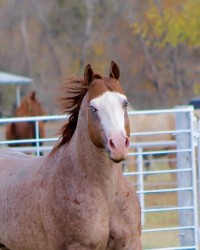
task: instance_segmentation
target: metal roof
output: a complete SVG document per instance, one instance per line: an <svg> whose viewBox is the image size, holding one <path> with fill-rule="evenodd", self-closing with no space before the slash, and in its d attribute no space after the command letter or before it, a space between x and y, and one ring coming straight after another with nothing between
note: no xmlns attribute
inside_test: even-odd
<svg viewBox="0 0 200 250"><path fill-rule="evenodd" d="M0 72L0 84L17 84L15 85L22 84L30 84L34 81L31 78L19 76L19 75L12 74L4 72Z"/></svg>
<svg viewBox="0 0 200 250"><path fill-rule="evenodd" d="M21 93L20 89L22 84L30 84L34 81L30 78L21 76L4 72L0 72L0 85L6 85L11 84L16 85L16 103L18 107L20 105Z"/></svg>

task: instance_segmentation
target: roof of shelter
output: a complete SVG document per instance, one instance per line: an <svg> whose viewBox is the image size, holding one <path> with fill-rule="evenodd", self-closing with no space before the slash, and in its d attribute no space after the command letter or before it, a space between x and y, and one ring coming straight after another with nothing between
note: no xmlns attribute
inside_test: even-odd
<svg viewBox="0 0 200 250"><path fill-rule="evenodd" d="M20 84L30 84L34 81L30 78L17 75L4 72L0 72L0 84L17 84L15 85Z"/></svg>

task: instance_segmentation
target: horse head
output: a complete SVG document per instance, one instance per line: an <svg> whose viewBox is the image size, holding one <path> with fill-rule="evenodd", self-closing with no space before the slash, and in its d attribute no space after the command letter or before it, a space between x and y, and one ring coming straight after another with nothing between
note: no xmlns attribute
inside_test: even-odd
<svg viewBox="0 0 200 250"><path fill-rule="evenodd" d="M91 140L95 146L101 148L105 148L109 155L111 159L115 162L119 162L125 159L127 155L130 144L130 131L128 115L127 111L128 101L119 83L120 71L118 65L112 61L111 64L109 77L102 77L99 75L94 73L90 65L86 66L84 74L84 80L88 87L88 125L89 133Z"/></svg>
<svg viewBox="0 0 200 250"><path fill-rule="evenodd" d="M69 116L69 122L63 126L60 139L50 154L53 155L64 143L69 143L77 127L80 110L82 107L84 116L89 118L87 128L90 139L96 148L105 148L109 155L111 160L115 162L120 162L126 158L130 144L130 130L127 110L128 102L126 97L119 83L120 71L118 65L112 61L111 64L109 77L103 77L100 75L94 73L90 65L87 65L84 72L84 80L70 80L66 86L66 90L65 97L62 98L64 110ZM87 106L82 105L83 99L86 100ZM87 111L87 116L85 115Z"/></svg>
<svg viewBox="0 0 200 250"><path fill-rule="evenodd" d="M36 96L36 92L34 91L32 91L26 95L22 100L19 108L16 110L15 115L18 116L37 116L44 115L46 114L41 104L38 100Z"/></svg>

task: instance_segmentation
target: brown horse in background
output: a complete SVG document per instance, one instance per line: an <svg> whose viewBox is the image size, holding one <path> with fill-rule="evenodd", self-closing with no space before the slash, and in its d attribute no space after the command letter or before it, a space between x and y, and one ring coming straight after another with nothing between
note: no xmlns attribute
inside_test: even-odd
<svg viewBox="0 0 200 250"><path fill-rule="evenodd" d="M105 77L94 73L90 65L86 66L83 80L72 80L66 86L66 91L63 102L66 113L69 114L69 121L64 125L60 139L51 152L41 157L36 157L13 151L10 149L0 150L0 242L13 250L123 250L141 250L141 211L137 195L133 187L123 175L120 162L126 158L130 144L130 132L127 108L128 101L119 83L120 70L117 64L112 61L109 76Z"/></svg>
<svg viewBox="0 0 200 250"><path fill-rule="evenodd" d="M17 122L9 123L6 127L6 139L9 140L36 139L35 123L34 121L29 121L25 122ZM45 112L37 98L36 95L35 91L32 91L23 98L20 105L16 110L13 115L15 117L25 117L38 116L45 115ZM11 147L34 146L37 144L34 142L32 143L23 143L7 144ZM44 129L44 123L43 121L39 121L39 136L40 138L44 138L45 134ZM42 145L42 143L39 144Z"/></svg>

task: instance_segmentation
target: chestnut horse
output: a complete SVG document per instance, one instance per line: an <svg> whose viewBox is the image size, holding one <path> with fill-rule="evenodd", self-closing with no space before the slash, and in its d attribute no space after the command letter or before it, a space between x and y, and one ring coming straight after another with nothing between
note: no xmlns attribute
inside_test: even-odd
<svg viewBox="0 0 200 250"><path fill-rule="evenodd" d="M83 80L74 80L69 82L66 87L66 93L63 99L65 110L69 115L69 121L64 125L60 139L50 153L40 157L26 155L22 153L14 152L10 149L0 151L0 242L13 250L123 250L141 250L141 211L136 192L123 175L120 162L126 158L130 143L130 135L127 108L128 101L119 83L120 70L117 64L112 61L108 78L94 73L90 65L86 66Z"/></svg>
<svg viewBox="0 0 200 250"><path fill-rule="evenodd" d="M36 138L35 127L35 123L34 121L30 121L28 122L17 122L9 123L6 127L6 139L9 140L17 140L28 139L32 139ZM18 117L35 116L45 115L45 113L40 103L36 97L36 95L35 91L32 91L23 98L20 105L16 110L13 115L14 117ZM34 146L37 144L34 142L32 143L23 143L7 144L11 147L30 146ZM43 121L39 121L39 134L40 138L44 138L44 123Z"/></svg>

